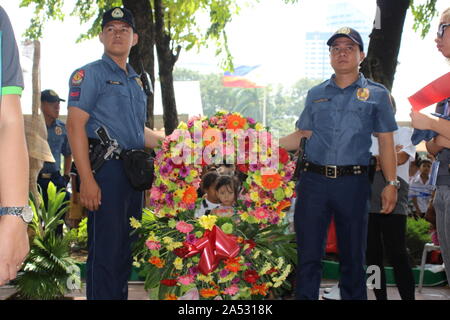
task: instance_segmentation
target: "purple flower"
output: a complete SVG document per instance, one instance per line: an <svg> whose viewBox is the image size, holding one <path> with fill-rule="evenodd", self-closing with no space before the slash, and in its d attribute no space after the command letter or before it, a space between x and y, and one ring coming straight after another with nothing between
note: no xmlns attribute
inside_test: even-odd
<svg viewBox="0 0 450 320"><path fill-rule="evenodd" d="M248 263L250 262L244 264L249 267L252 266L252 263Z"/></svg>
<svg viewBox="0 0 450 320"><path fill-rule="evenodd" d="M167 176L172 171L173 167L168 164L163 166L162 166L160 170L161 175L163 176Z"/></svg>
<svg viewBox="0 0 450 320"><path fill-rule="evenodd" d="M186 242L190 244L196 243L195 242L197 239L195 235L193 234L187 234L186 238Z"/></svg>
<svg viewBox="0 0 450 320"><path fill-rule="evenodd" d="M190 168L185 166L184 166L180 169L179 173L180 177L184 177L183 178L187 177L190 173Z"/></svg>
<svg viewBox="0 0 450 320"><path fill-rule="evenodd" d="M240 278L236 278L238 277L234 278L231 282L232 284L236 284L240 282Z"/></svg>
<svg viewBox="0 0 450 320"><path fill-rule="evenodd" d="M250 164L249 166L249 170L254 172L255 171L259 170L259 165L257 164Z"/></svg>
<svg viewBox="0 0 450 320"><path fill-rule="evenodd" d="M247 122L252 125L256 124L256 121L252 118L248 117L250 118L247 118Z"/></svg>
<svg viewBox="0 0 450 320"><path fill-rule="evenodd" d="M189 274L193 276L195 276L199 274L200 272L198 266L194 266L194 267L189 268Z"/></svg>
<svg viewBox="0 0 450 320"><path fill-rule="evenodd" d="M273 224L278 224L280 219L279 216L276 216L272 219L271 219L270 223Z"/></svg>
<svg viewBox="0 0 450 320"><path fill-rule="evenodd" d="M166 194L165 199L168 206L173 206L174 204L173 197L172 199L172 194L168 194L170 193Z"/></svg>
<svg viewBox="0 0 450 320"><path fill-rule="evenodd" d="M225 278L229 273L229 271L225 269L224 269L220 271L219 275L221 278Z"/></svg>

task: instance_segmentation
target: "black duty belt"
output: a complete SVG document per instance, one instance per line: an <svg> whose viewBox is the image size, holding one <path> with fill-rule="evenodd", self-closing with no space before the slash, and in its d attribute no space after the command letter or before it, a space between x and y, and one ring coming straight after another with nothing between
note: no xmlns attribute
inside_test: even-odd
<svg viewBox="0 0 450 320"><path fill-rule="evenodd" d="M317 173L325 176L329 178L336 178L341 176L350 175L360 175L368 173L368 166L356 165L339 166L329 165L324 166L315 164L311 162L305 162L301 168L301 171Z"/></svg>

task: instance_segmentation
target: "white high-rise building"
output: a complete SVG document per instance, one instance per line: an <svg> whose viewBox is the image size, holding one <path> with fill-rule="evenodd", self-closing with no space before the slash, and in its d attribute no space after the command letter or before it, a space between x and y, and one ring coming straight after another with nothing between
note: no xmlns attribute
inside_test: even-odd
<svg viewBox="0 0 450 320"><path fill-rule="evenodd" d="M371 32L373 24L373 20L368 13L363 12L349 3L344 1L339 1L328 6L327 11L326 21L323 29L313 32L306 32L305 43L305 66L304 64L305 77L313 79L327 79L334 73L329 62L329 51L326 42L336 30L342 27L351 27L359 32L364 42L364 51L367 52L369 41L369 35Z"/></svg>

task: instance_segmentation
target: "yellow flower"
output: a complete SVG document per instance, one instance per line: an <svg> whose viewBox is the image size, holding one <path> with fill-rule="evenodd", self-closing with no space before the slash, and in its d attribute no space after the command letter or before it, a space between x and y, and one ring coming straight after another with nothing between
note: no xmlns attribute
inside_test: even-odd
<svg viewBox="0 0 450 320"><path fill-rule="evenodd" d="M286 197L291 198L293 194L293 190L292 189L288 187L289 188L287 188L284 190Z"/></svg>
<svg viewBox="0 0 450 320"><path fill-rule="evenodd" d="M172 251L177 248L181 247L184 245L180 242L171 242L173 243L169 243L167 246L167 249L170 251Z"/></svg>
<svg viewBox="0 0 450 320"><path fill-rule="evenodd" d="M178 270L182 270L183 266L183 262L182 258L178 257L177 257L173 263L176 269Z"/></svg>
<svg viewBox="0 0 450 320"><path fill-rule="evenodd" d="M258 192L251 192L250 195L250 199L255 202L259 200L259 196Z"/></svg>
<svg viewBox="0 0 450 320"><path fill-rule="evenodd" d="M141 227L142 227L141 223L136 219L133 217L131 217L130 220L130 224L132 228L137 229Z"/></svg>
<svg viewBox="0 0 450 320"><path fill-rule="evenodd" d="M254 255L253 253L253 258L256 259L258 258L261 252L260 250L255 250Z"/></svg>
<svg viewBox="0 0 450 320"><path fill-rule="evenodd" d="M213 278L211 274L210 275L206 275L200 274L198 275L197 276L197 280L205 282L209 284L212 280L213 282Z"/></svg>
<svg viewBox="0 0 450 320"><path fill-rule="evenodd" d="M281 269L284 263L284 259L283 257L279 257L278 260L278 264L276 268L279 269Z"/></svg>
<svg viewBox="0 0 450 320"><path fill-rule="evenodd" d="M177 189L174 193L174 197L182 199L181 198L183 197L184 193L185 190L183 189Z"/></svg>
<svg viewBox="0 0 450 320"><path fill-rule="evenodd" d="M170 237L167 236L163 238L163 242L166 244L171 244L173 241L174 240Z"/></svg>
<svg viewBox="0 0 450 320"><path fill-rule="evenodd" d="M178 126L178 129L184 130L188 130L188 127L186 123L184 122L180 122Z"/></svg>
<svg viewBox="0 0 450 320"><path fill-rule="evenodd" d="M230 272L227 276L223 278L219 278L218 283L225 283L230 281L234 279L236 275L236 273L232 272Z"/></svg>
<svg viewBox="0 0 450 320"><path fill-rule="evenodd" d="M198 221L202 228L203 227L205 229L212 230L217 220L217 216L213 215L205 215L201 217L200 217Z"/></svg>
<svg viewBox="0 0 450 320"><path fill-rule="evenodd" d="M274 282L276 283L272 286L275 288L276 288L282 285L282 281L277 281L279 282Z"/></svg>
<svg viewBox="0 0 450 320"><path fill-rule="evenodd" d="M263 125L262 124L258 122L255 126L255 128L257 131L261 131L265 129Z"/></svg>
<svg viewBox="0 0 450 320"><path fill-rule="evenodd" d="M156 236L154 232L151 232L148 238L147 237L147 241L160 241L158 237Z"/></svg>

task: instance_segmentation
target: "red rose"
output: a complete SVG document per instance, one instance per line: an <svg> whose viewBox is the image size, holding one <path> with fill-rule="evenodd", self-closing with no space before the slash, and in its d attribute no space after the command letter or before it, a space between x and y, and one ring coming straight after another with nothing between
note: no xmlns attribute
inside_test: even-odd
<svg viewBox="0 0 450 320"><path fill-rule="evenodd" d="M255 246L256 248L256 242L252 240L244 240L244 245L246 244L250 245L249 246L248 250L249 248L250 250L254 248Z"/></svg>
<svg viewBox="0 0 450 320"><path fill-rule="evenodd" d="M176 286L177 282L177 280L175 279L164 279L159 282L162 284L170 287L175 286Z"/></svg>
<svg viewBox="0 0 450 320"><path fill-rule="evenodd" d="M279 160L282 164L286 164L289 160L289 155L287 151L283 148L279 148Z"/></svg>
<svg viewBox="0 0 450 320"><path fill-rule="evenodd" d="M260 277L256 271L254 270L248 270L244 272L244 280L247 282L252 284L256 282Z"/></svg>

